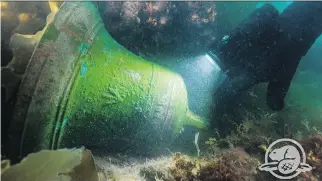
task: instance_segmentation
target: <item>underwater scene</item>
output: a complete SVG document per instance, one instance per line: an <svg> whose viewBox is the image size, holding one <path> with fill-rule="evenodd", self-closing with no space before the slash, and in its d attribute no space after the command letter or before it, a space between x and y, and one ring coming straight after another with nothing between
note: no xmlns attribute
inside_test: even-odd
<svg viewBox="0 0 322 181"><path fill-rule="evenodd" d="M322 181L322 175L322 2L316 1L148 1L37 1L27 2L1 1L1 180L6 181L274 181L281 180L304 181Z"/></svg>

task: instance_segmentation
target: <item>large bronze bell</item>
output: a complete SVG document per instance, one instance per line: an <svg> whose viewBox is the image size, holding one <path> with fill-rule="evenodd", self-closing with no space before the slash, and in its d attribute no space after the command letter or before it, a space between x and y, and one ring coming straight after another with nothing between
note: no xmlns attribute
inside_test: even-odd
<svg viewBox="0 0 322 181"><path fill-rule="evenodd" d="M33 53L20 87L14 118L10 130L10 153L14 156L24 156L29 153L44 149L54 149L66 147L77 147L83 145L88 148L96 149L115 150L134 148L141 151L152 151L169 145L186 125L191 125L200 129L207 129L207 124L189 110L187 101L187 92L182 77L162 67L141 58L130 52L115 41L105 29L97 8L90 2L65 2L55 15L54 19L47 27Z"/></svg>

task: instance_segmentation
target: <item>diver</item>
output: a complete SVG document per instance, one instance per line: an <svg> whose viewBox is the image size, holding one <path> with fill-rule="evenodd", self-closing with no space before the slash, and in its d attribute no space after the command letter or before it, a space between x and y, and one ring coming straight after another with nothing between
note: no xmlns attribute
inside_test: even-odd
<svg viewBox="0 0 322 181"><path fill-rule="evenodd" d="M317 38L321 35L322 29L322 2L293 2L280 14L274 6L267 4L257 9L245 20L221 40L214 43L210 46L209 56L211 56L221 69L225 73L226 77L220 87L215 91L213 99L214 105L212 114L211 112L212 126L215 127L215 123L222 130L227 128L227 123L223 122L223 117L231 104L238 96L243 91L258 83L268 82L267 93L267 103L270 108L275 111L283 110L284 104L284 100L298 65L301 59L308 51Z"/></svg>

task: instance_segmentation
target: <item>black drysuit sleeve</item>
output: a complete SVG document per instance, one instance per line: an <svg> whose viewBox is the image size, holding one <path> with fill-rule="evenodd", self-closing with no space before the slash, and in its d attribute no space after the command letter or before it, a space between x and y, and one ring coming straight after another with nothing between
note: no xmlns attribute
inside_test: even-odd
<svg viewBox="0 0 322 181"><path fill-rule="evenodd" d="M322 29L322 2L294 2L289 6L281 13L279 18L280 30L282 34L281 38L278 43L279 45L278 52L276 57L280 63L278 71L274 73L269 82L267 93L267 102L270 107L274 110L281 110L284 106L284 99L288 91L293 77L295 73L302 56L306 55L308 51L317 38L321 35Z"/></svg>

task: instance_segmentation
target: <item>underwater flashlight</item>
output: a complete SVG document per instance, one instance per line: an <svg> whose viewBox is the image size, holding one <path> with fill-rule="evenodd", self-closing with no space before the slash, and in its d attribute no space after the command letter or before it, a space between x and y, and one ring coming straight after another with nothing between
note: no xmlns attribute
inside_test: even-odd
<svg viewBox="0 0 322 181"><path fill-rule="evenodd" d="M208 61L219 71L224 71L225 69L224 65L221 58L220 59L220 54L222 46L226 44L228 42L229 36L230 35L225 35L221 40L213 42L213 44L209 47L209 51L205 55Z"/></svg>
<svg viewBox="0 0 322 181"><path fill-rule="evenodd" d="M213 54L212 55L211 57L209 54L207 54L205 56L206 58L215 69L220 70L221 70L220 66L218 65L219 59L217 55L212 53L212 52L209 52ZM212 58L213 57L215 58Z"/></svg>

